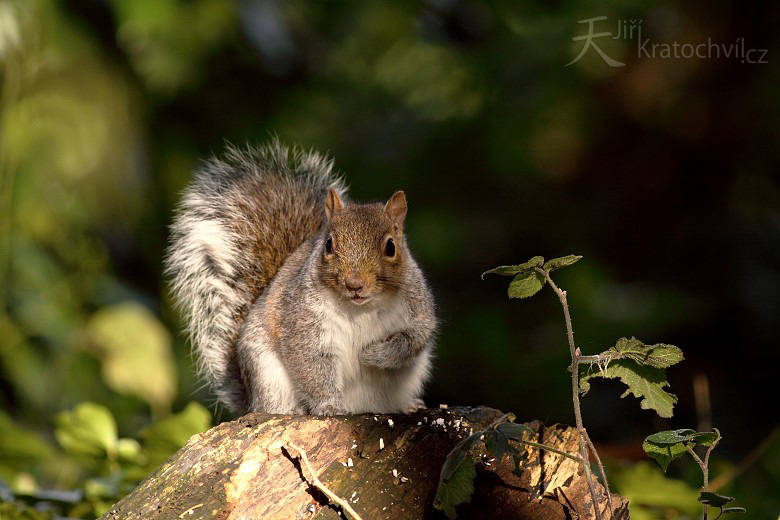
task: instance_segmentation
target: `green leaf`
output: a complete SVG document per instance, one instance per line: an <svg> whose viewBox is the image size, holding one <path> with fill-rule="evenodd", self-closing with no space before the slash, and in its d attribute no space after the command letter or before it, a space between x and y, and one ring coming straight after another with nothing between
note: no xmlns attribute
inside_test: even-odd
<svg viewBox="0 0 780 520"><path fill-rule="evenodd" d="M604 367L596 367L592 365L581 367L580 380L580 387L583 394L587 393L590 387L590 380L595 377L610 378L618 378L629 387L621 397L631 394L640 399L640 405L642 409L654 409L660 417L668 418L673 415L673 408L677 400L676 396L663 390L668 386L663 369L640 365L629 359L620 359L609 363Z"/></svg>
<svg viewBox="0 0 780 520"><path fill-rule="evenodd" d="M518 440L522 438L524 433L532 432L533 430L525 425L513 423L502 423L497 426L486 433L486 448L500 461L505 454L512 455L518 450L508 443L510 439Z"/></svg>
<svg viewBox="0 0 780 520"><path fill-rule="evenodd" d="M141 448L139 443L135 439L125 438L120 438L117 443L117 451L120 461L137 463L141 456Z"/></svg>
<svg viewBox="0 0 780 520"><path fill-rule="evenodd" d="M87 402L77 405L74 410L60 413L56 418L55 436L65 450L76 455L83 455L100 459L108 454L114 454L117 442L117 431L115 421L110 411L105 407L96 403Z"/></svg>
<svg viewBox="0 0 780 520"><path fill-rule="evenodd" d="M181 413L173 414L155 423L140 432L148 453L148 466L155 467L163 462L189 440L191 436L206 430L211 426L211 415L209 411L197 402L190 402Z"/></svg>
<svg viewBox="0 0 780 520"><path fill-rule="evenodd" d="M157 317L142 305L131 301L103 308L90 317L87 327L91 351L101 360L102 374L107 385L119 393L135 395L147 401L155 412L166 413L169 409L176 392L177 384L176 370L172 352L172 340L169 332Z"/></svg>
<svg viewBox="0 0 780 520"><path fill-rule="evenodd" d="M722 495L712 492L704 491L700 493L698 500L700 502L711 506L720 508L731 502L736 499L732 497Z"/></svg>
<svg viewBox="0 0 780 520"><path fill-rule="evenodd" d="M483 435L483 431L481 431L474 433L464 439L457 444L456 448L463 450L464 452L470 450L473 446L476 441Z"/></svg>
<svg viewBox="0 0 780 520"><path fill-rule="evenodd" d="M536 267L541 267L544 261L543 257L539 256L535 256L528 261L522 264L506 266L501 266L484 272L481 276L484 279L485 274L496 274L506 276L511 276L526 272L531 271Z"/></svg>
<svg viewBox="0 0 780 520"><path fill-rule="evenodd" d="M511 422L509 423L504 423L500 424L495 428L498 430L504 435L509 438L516 440L522 439L525 433L534 433L534 430L530 427L524 424L513 423Z"/></svg>
<svg viewBox="0 0 780 520"><path fill-rule="evenodd" d="M440 480L450 480L466 457L466 452L456 446L448 455L442 467L440 474Z"/></svg>
<svg viewBox="0 0 780 520"><path fill-rule="evenodd" d="M746 513L746 509L743 507L730 507L726 508L722 508L721 510L722 514L742 513Z"/></svg>
<svg viewBox="0 0 780 520"><path fill-rule="evenodd" d="M697 432L691 435L691 441L698 445L710 446L716 442L721 437L717 430L713 432Z"/></svg>
<svg viewBox="0 0 780 520"><path fill-rule="evenodd" d="M642 446L646 454L657 462L664 472L666 472L670 462L687 452L684 443L679 443L663 445L659 445L649 442L649 438L644 441Z"/></svg>
<svg viewBox="0 0 780 520"><path fill-rule="evenodd" d="M655 433L647 437L644 441L660 446L672 445L687 442L697 433L691 429L677 429L679 430L664 431Z"/></svg>
<svg viewBox="0 0 780 520"><path fill-rule="evenodd" d="M54 451L52 446L43 441L35 432L19 426L4 412L0 410L0 465L7 464L18 469L23 468L28 464L32 464L50 458Z"/></svg>
<svg viewBox="0 0 780 520"><path fill-rule="evenodd" d="M543 287L546 282L546 280L542 274L535 272L529 272L517 275L510 284L508 291L509 298L526 298L534 295Z"/></svg>
<svg viewBox="0 0 780 520"><path fill-rule="evenodd" d="M457 516L455 509L457 505L464 503L469 501L474 491L473 481L476 476L476 472L473 461L470 457L465 457L465 453L460 448L452 451L442 469L442 475L440 479L434 503L434 507L444 512L448 518L453 519ZM454 453L459 453L464 455L463 459L457 464L447 480L444 477L444 470Z"/></svg>
<svg viewBox="0 0 780 520"><path fill-rule="evenodd" d="M625 358L633 360L640 364L651 366L655 368L667 368L685 359L681 350L676 346L664 344L647 345L633 337L631 339L621 338L617 341L615 346L604 352L604 354L613 355L617 358Z"/></svg>
<svg viewBox="0 0 780 520"><path fill-rule="evenodd" d="M543 268L549 272L550 272L572 265L578 261L583 257L575 254L562 257L556 258L550 260L545 263Z"/></svg>

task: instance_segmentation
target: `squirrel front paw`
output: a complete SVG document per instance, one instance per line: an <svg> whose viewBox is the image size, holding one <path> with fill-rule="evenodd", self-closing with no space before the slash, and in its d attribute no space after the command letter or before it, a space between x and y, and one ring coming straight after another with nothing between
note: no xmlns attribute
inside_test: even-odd
<svg viewBox="0 0 780 520"><path fill-rule="evenodd" d="M364 347L360 354L361 362L365 365L371 366L383 369L399 368L410 359L411 355L409 338L405 333L399 332L382 341Z"/></svg>

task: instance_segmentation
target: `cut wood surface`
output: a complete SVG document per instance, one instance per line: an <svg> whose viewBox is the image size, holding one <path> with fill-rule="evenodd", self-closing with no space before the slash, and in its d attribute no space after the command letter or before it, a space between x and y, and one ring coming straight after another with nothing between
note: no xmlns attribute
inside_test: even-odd
<svg viewBox="0 0 780 520"><path fill-rule="evenodd" d="M188 443L101 518L108 519L174 519L178 518L259 519L328 519L345 518L339 507L330 505L326 497L309 484L309 474L294 451L282 447L286 438L304 451L321 482L345 501L365 520L390 519L446 518L432 506L442 464L453 446L472 430L482 430L502 414L494 408L473 408L426 409L410 415L362 415L335 417L286 416L252 413L192 437ZM470 502L457 507L458 518L497 518L560 519L593 517L587 484L577 462L553 453L527 448L529 457L521 478L513 474L512 460L493 460L480 451L474 495ZM545 426L538 421L527 423L533 430L526 440L541 442L577 456L576 430L564 425ZM604 518L628 518L627 501L613 494L613 513L602 503Z"/></svg>

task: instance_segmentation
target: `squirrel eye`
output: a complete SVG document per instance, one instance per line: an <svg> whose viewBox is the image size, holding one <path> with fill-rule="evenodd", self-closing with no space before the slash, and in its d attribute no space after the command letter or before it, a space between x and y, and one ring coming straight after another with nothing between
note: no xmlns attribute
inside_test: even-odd
<svg viewBox="0 0 780 520"><path fill-rule="evenodd" d="M333 246L333 241L332 236L328 236L325 243L325 249L327 254L333 254L334 251Z"/></svg>
<svg viewBox="0 0 780 520"><path fill-rule="evenodd" d="M396 248L394 242L392 238L389 238L385 244L384 253L385 256L390 257L394 257L396 252Z"/></svg>

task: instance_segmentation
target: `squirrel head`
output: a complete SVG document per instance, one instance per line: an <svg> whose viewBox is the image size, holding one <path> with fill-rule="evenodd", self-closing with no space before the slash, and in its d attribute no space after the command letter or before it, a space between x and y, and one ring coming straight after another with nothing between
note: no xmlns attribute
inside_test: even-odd
<svg viewBox="0 0 780 520"><path fill-rule="evenodd" d="M386 204L345 204L334 189L328 189L325 205L326 222L319 246L321 262L319 271L321 281L343 299L361 305L394 293L401 287L407 255L403 233L403 227L407 209L405 194L401 191L395 193Z"/></svg>

